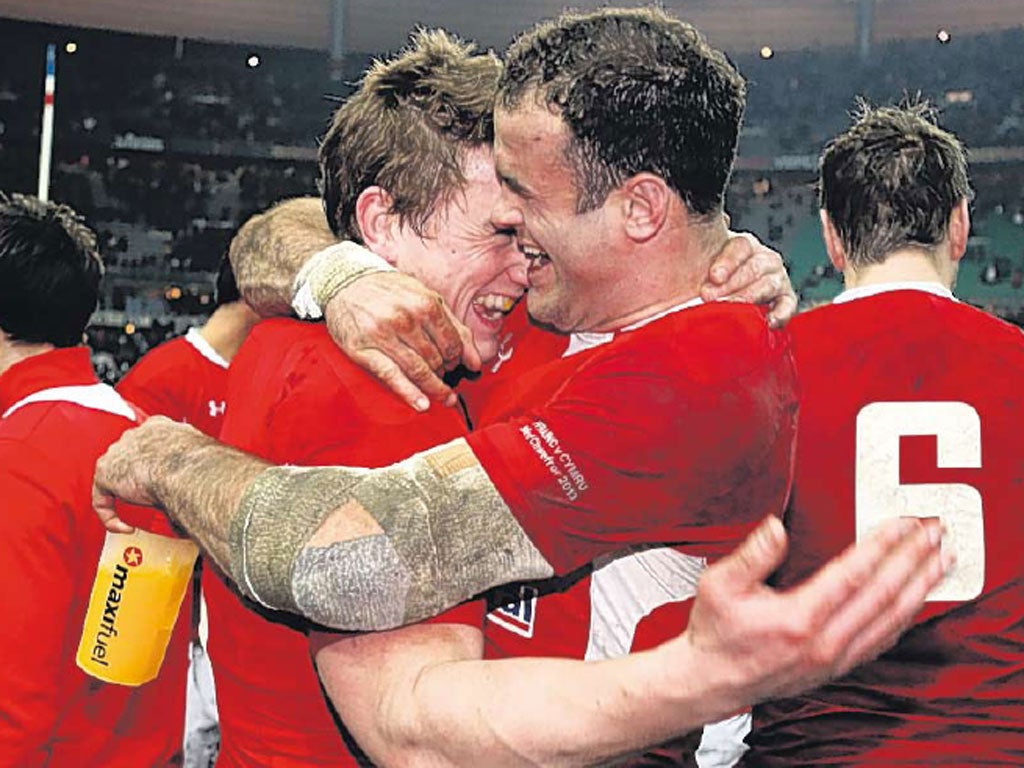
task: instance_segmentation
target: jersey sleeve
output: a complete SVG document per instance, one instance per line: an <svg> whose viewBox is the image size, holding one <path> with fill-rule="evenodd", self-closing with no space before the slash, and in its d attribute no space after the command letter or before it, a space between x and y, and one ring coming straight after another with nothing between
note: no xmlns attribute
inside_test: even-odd
<svg viewBox="0 0 1024 768"><path fill-rule="evenodd" d="M15 449L0 447L0 561L9 575L0 581L0 605L4 606L5 619L0 625L0 642L4 649L0 661L0 766L40 765L48 761L48 741L66 701L61 682L67 671L67 660L73 649L64 648L65 634L55 629L54 620L81 622L82 616L70 615L75 584L73 530L61 502L46 485L18 466L40 458L26 453L24 444Z"/></svg>
<svg viewBox="0 0 1024 768"><path fill-rule="evenodd" d="M780 511L788 484L793 423L779 423L787 383L762 369L729 381L703 381L649 355L606 355L579 369L545 404L514 420L493 424L469 436L470 446L528 536L558 573L568 572L602 555L640 544L668 543L685 545L691 554L714 557L728 551L766 514ZM756 488L749 485L753 473L770 473Z"/></svg>

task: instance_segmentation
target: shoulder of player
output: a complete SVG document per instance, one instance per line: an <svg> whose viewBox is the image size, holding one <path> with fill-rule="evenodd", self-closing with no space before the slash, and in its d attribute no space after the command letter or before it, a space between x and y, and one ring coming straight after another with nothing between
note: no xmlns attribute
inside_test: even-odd
<svg viewBox="0 0 1024 768"><path fill-rule="evenodd" d="M788 333L772 330L767 323L765 310L748 304L716 302L669 314L655 321L619 335L601 356L606 364L617 364L624 369L658 376L685 377L696 382L712 382L744 376L758 368L773 367L788 356L789 344Z"/></svg>
<svg viewBox="0 0 1024 768"><path fill-rule="evenodd" d="M827 304L799 313L789 325L797 361L843 353L844 345L837 342L836 329L841 326L844 336L866 338L898 331L902 334L940 334L960 340L967 349L977 348L980 339L984 339L984 354L1000 358L1015 369L1024 370L1024 330L970 304L915 291L900 291L872 296L841 304Z"/></svg>
<svg viewBox="0 0 1024 768"><path fill-rule="evenodd" d="M457 411L436 405L424 413L418 413L371 375L356 364L337 347L322 324L314 326L307 324L311 329L292 339L291 351L281 362L281 366L273 375L281 384L281 395L276 407L284 414L308 414L308 418L319 418L318 430L328 439L342 429L396 427L414 422L418 429L430 429L432 424L450 426L452 418L460 418Z"/></svg>
<svg viewBox="0 0 1024 768"><path fill-rule="evenodd" d="M116 386L119 391L133 387L137 384L141 385L155 379L161 379L179 368L183 361L191 357L196 352L186 341L182 336L162 343L144 354L128 371Z"/></svg>
<svg viewBox="0 0 1024 768"><path fill-rule="evenodd" d="M985 351L1000 358L1009 366L1020 372L1024 372L1024 329L978 308L965 303L955 304L956 321L949 323L950 330L958 335L964 344L973 345L984 344Z"/></svg>
<svg viewBox="0 0 1024 768"><path fill-rule="evenodd" d="M322 349L332 346L325 325L288 318L272 318L260 322L251 331L232 360L229 369L229 381L242 384L241 390L251 389L251 382L257 380L266 386L302 364L306 358L316 358L323 354Z"/></svg>
<svg viewBox="0 0 1024 768"><path fill-rule="evenodd" d="M24 434L19 424L14 430L6 429L8 420L4 420L0 425L0 476L26 470L34 471L39 470L46 466L47 452L30 439L32 433Z"/></svg>
<svg viewBox="0 0 1024 768"><path fill-rule="evenodd" d="M34 445L36 450L52 450L56 453L80 454L94 445L105 445L117 438L122 431L133 426L134 422L122 415L79 405L75 403L57 400L31 403L22 407L0 422L0 439L7 443L16 442L26 446ZM69 443L74 445L74 451L67 451Z"/></svg>
<svg viewBox="0 0 1024 768"><path fill-rule="evenodd" d="M144 407L148 405L151 409L159 405L165 396L186 398L189 392L204 390L210 380L216 380L226 375L226 369L208 357L182 336L163 343L144 355L127 373L115 387L119 393Z"/></svg>
<svg viewBox="0 0 1024 768"><path fill-rule="evenodd" d="M27 477L45 478L46 485L55 491L85 477L90 483L96 460L126 430L136 424L123 416L64 402L45 402L28 405L0 422L0 466L9 471L19 471Z"/></svg>

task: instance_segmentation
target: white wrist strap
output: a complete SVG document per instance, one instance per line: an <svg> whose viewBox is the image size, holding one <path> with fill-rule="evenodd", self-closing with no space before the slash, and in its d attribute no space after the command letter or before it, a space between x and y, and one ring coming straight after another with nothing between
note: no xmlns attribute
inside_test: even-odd
<svg viewBox="0 0 1024 768"><path fill-rule="evenodd" d="M300 270L293 283L292 306L297 315L304 319L317 320L323 318L323 308L336 293L365 275L380 272L396 271L394 267L382 258L357 243L345 241L331 245L315 254Z"/></svg>

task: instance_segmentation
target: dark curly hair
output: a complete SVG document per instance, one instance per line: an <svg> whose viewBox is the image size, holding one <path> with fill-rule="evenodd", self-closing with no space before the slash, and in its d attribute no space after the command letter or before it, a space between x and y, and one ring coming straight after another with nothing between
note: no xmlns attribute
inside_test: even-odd
<svg viewBox="0 0 1024 768"><path fill-rule="evenodd" d="M657 174L680 195L692 213L702 215L720 212L734 159L745 102L745 81L724 55L711 47L693 26L674 18L655 7L623 9L608 8L586 13L567 12L522 34L510 46L505 57L505 71L499 84L498 106L510 111L527 95L562 117L573 135L565 152L579 193L577 209L581 213L601 205L610 191L630 176L644 171Z"/></svg>
<svg viewBox="0 0 1024 768"><path fill-rule="evenodd" d="M0 328L11 340L32 343L49 343L59 347L71 347L82 343L84 330L97 305L103 266L97 247L96 237L76 212L69 207L18 194L6 195L0 192Z"/></svg>

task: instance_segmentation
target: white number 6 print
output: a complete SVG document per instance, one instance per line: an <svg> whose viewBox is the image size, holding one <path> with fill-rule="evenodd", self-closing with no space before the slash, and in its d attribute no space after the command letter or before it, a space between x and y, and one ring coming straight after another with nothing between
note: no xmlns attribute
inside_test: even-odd
<svg viewBox="0 0 1024 768"><path fill-rule="evenodd" d="M937 464L939 468L981 468L980 416L972 406L961 402L876 402L866 406L858 413L856 429L855 502L856 534L858 541L885 520L901 517L939 517L948 529L943 546L951 547L957 558L954 570L928 596L928 601L967 601L979 596L984 586L985 560L983 505L980 493L972 486L960 483L899 485L901 436L932 435L937 436Z"/></svg>

